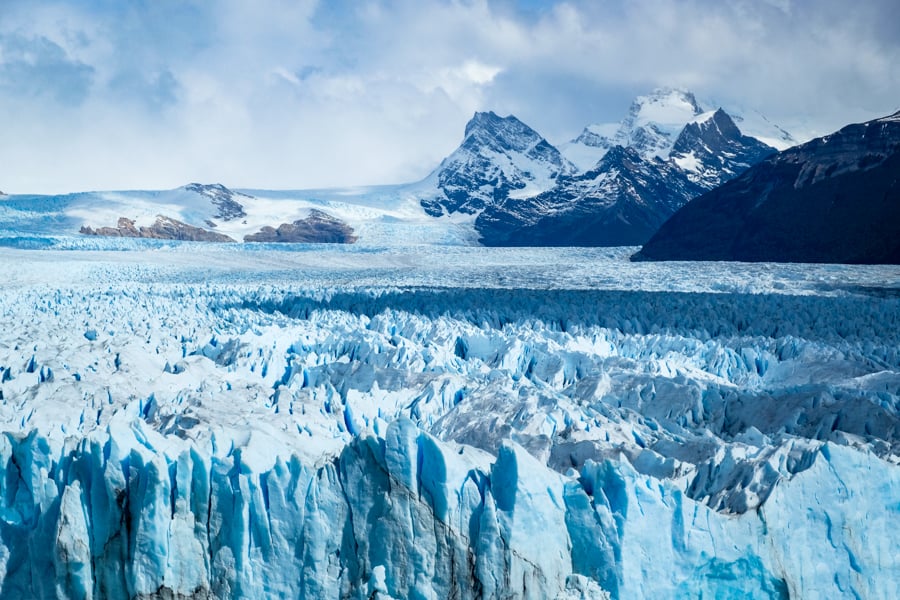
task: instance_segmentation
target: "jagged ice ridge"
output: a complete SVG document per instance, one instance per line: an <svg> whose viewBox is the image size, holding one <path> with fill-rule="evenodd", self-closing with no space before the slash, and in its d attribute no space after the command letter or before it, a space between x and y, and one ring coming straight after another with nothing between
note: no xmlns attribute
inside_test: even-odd
<svg viewBox="0 0 900 600"><path fill-rule="evenodd" d="M610 597L893 598L898 593L898 478L897 409L900 396L900 277L891 268L630 264L626 252L576 250L345 250L325 252L241 251L193 246L126 253L1 251L9 266L0 305L1 460L7 469L0 490L0 597L216 597L547 598Z"/></svg>

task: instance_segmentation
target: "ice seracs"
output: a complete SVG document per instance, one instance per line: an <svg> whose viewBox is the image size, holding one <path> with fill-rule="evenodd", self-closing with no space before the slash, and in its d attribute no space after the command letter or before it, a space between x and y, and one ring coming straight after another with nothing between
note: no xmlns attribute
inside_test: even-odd
<svg viewBox="0 0 900 600"><path fill-rule="evenodd" d="M293 252L234 244L142 249L136 239L129 253L0 250L6 269L0 302L0 461L7 473L0 481L0 594L12 597L323 597L532 597L693 598L697 596L891 598L897 592L900 549L896 537L900 415L900 318L897 269L873 267L629 263L626 252L585 249L414 248L384 251L353 245Z"/></svg>

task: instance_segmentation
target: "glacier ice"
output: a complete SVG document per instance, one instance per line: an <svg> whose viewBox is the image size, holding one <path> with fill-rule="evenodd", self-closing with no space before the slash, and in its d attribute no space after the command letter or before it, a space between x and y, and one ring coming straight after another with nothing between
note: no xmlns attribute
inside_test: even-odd
<svg viewBox="0 0 900 600"><path fill-rule="evenodd" d="M541 598L896 598L900 591L898 431L900 384L900 274L890 268L774 265L631 265L627 251L549 250L326 250L312 252L147 249L137 244L132 252L61 252L0 250L8 273L0 297L0 465L0 598L192 598L220 597Z"/></svg>

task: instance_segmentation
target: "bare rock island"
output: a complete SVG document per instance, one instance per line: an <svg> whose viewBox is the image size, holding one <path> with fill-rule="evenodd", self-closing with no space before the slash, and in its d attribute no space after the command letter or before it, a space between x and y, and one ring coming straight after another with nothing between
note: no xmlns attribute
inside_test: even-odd
<svg viewBox="0 0 900 600"><path fill-rule="evenodd" d="M284 223L275 228L268 226L263 227L259 232L244 237L244 242L283 243L354 243L357 239L352 228L344 222L320 210L312 209L308 217L289 223Z"/></svg>
<svg viewBox="0 0 900 600"><path fill-rule="evenodd" d="M80 233L86 235L112 237L121 237L186 241L196 241L226 243L235 243L234 239L226 235L209 231L159 214L152 226L136 226L133 220L125 217L119 217L116 227L100 227L95 229L88 226L81 226Z"/></svg>

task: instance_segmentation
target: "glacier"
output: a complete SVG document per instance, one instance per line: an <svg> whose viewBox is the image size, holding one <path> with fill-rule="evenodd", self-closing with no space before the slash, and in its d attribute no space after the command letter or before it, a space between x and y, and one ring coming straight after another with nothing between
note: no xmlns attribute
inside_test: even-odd
<svg viewBox="0 0 900 600"><path fill-rule="evenodd" d="M0 249L4 273L0 291L0 598L895 598L900 596L900 427L900 271L896 267L717 263L629 263L629 248L304 247L239 249L184 243L97 242L73 241L67 250Z"/></svg>

